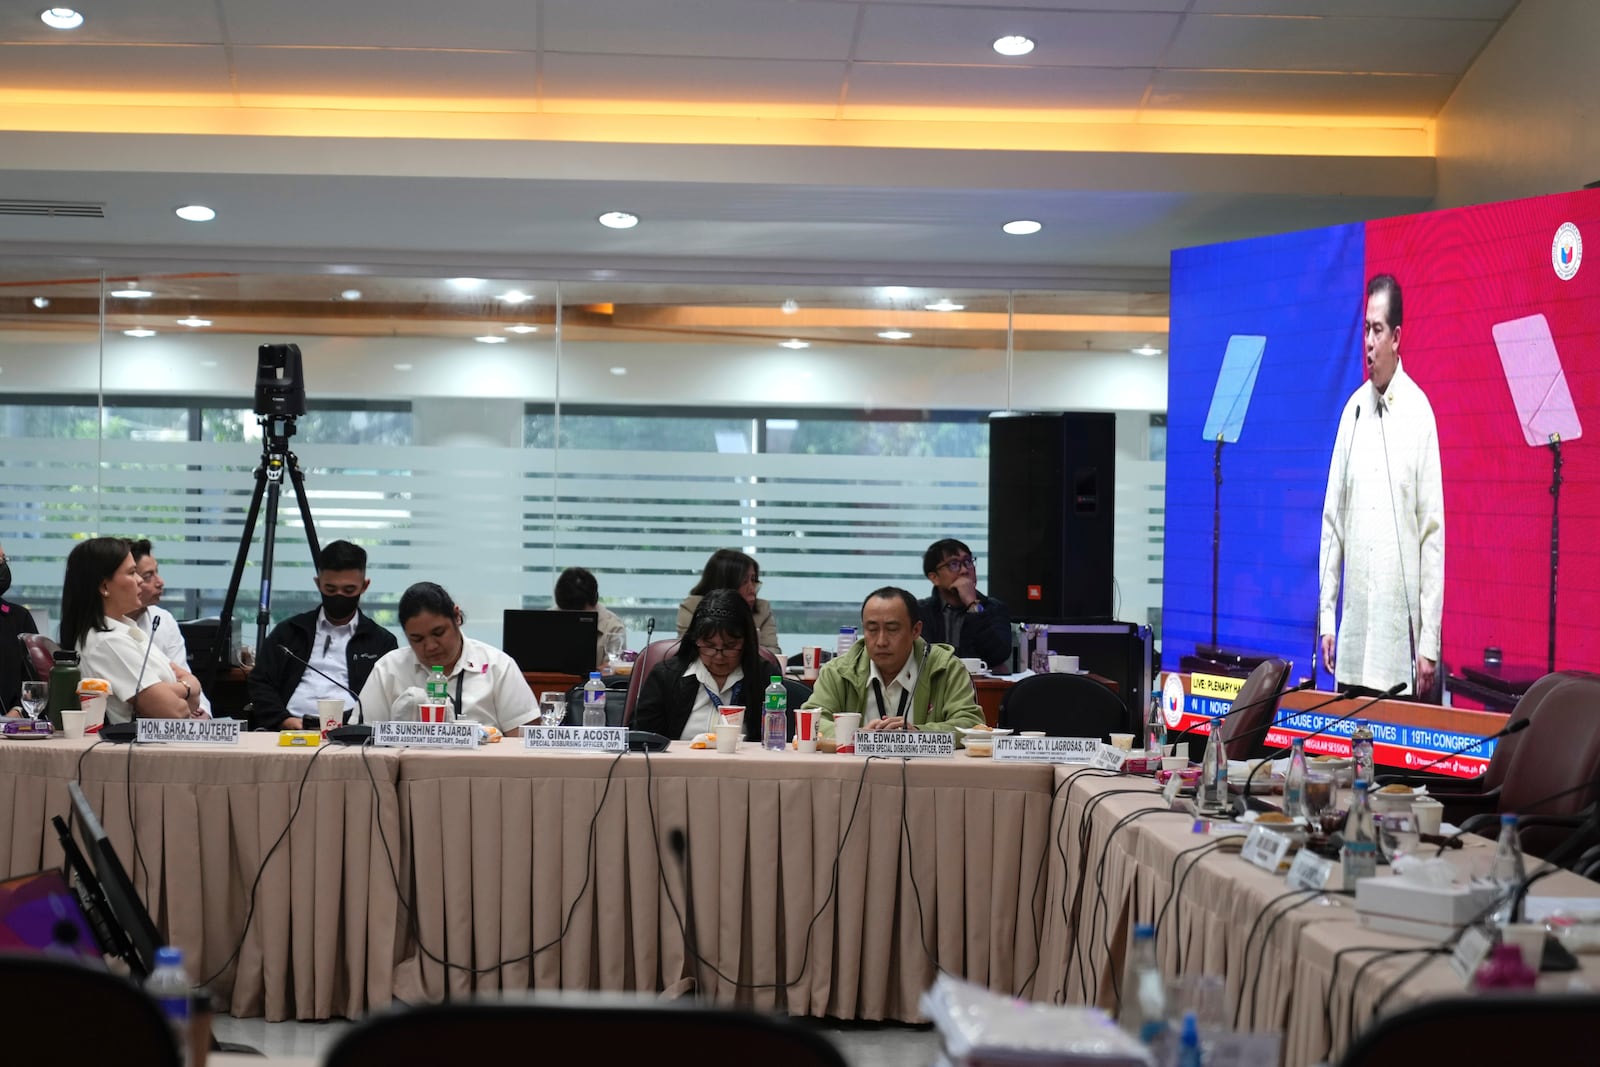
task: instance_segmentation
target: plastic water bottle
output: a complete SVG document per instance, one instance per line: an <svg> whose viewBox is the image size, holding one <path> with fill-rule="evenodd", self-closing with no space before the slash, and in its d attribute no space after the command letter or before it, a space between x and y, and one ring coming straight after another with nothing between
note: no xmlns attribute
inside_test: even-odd
<svg viewBox="0 0 1600 1067"><path fill-rule="evenodd" d="M599 671L592 671L583 687L583 717L582 724L585 728L594 727L603 727L607 725L606 710L606 690Z"/></svg>
<svg viewBox="0 0 1600 1067"><path fill-rule="evenodd" d="M1187 1012L1183 1019L1180 1033L1178 1053L1175 1063L1177 1067L1202 1067L1203 1060L1197 1015L1192 1012Z"/></svg>
<svg viewBox="0 0 1600 1067"><path fill-rule="evenodd" d="M788 720L787 711L787 693L780 676L772 676L769 686L764 690L764 709L762 725L762 744L765 749L779 751L786 749Z"/></svg>
<svg viewBox="0 0 1600 1067"><path fill-rule="evenodd" d="M1374 736L1368 721L1364 719L1357 719L1351 734L1351 746L1354 778L1371 783L1375 780Z"/></svg>
<svg viewBox="0 0 1600 1067"><path fill-rule="evenodd" d="M187 1062L191 1005L191 986L183 965L182 949L172 946L164 946L157 950L154 967L144 983L144 990L155 1002L162 1015L173 1029L175 1040L182 1059Z"/></svg>
<svg viewBox="0 0 1600 1067"><path fill-rule="evenodd" d="M1354 892L1358 879L1375 877L1378 855L1376 829L1368 797L1367 781L1357 776L1354 784L1341 853L1343 889Z"/></svg>
<svg viewBox="0 0 1600 1067"><path fill-rule="evenodd" d="M1202 759L1201 775L1197 785L1196 803L1201 809L1214 811L1231 806L1228 790L1228 764L1225 747L1221 737L1221 718L1212 720Z"/></svg>
<svg viewBox="0 0 1600 1067"><path fill-rule="evenodd" d="M1135 927L1133 945L1123 985L1119 1023L1124 1030L1147 1045L1157 1041L1166 1029L1166 1001L1165 980L1155 958L1155 927L1149 924L1140 924Z"/></svg>
<svg viewBox="0 0 1600 1067"><path fill-rule="evenodd" d="M1166 722L1162 705L1162 695L1160 691L1156 691L1151 694L1150 708L1147 721L1146 740L1146 757L1151 758L1159 758L1165 755L1166 733Z"/></svg>
<svg viewBox="0 0 1600 1067"><path fill-rule="evenodd" d="M853 626L840 626L835 652L836 657L841 657L848 653L857 640L857 629Z"/></svg>
<svg viewBox="0 0 1600 1067"><path fill-rule="evenodd" d="M432 667L425 685L428 703L433 704L447 704L449 699L448 688L448 680L444 672L444 667L436 665Z"/></svg>
<svg viewBox="0 0 1600 1067"><path fill-rule="evenodd" d="M1305 798L1307 767L1304 738L1294 738L1291 743L1291 754L1284 785L1283 814L1293 818L1303 817L1307 815Z"/></svg>
<svg viewBox="0 0 1600 1067"><path fill-rule="evenodd" d="M1491 878L1501 896L1491 916L1491 921L1496 927L1516 922L1514 902L1517 890L1526 881L1526 872L1518 832L1518 817L1514 814L1502 814L1496 856L1491 872Z"/></svg>

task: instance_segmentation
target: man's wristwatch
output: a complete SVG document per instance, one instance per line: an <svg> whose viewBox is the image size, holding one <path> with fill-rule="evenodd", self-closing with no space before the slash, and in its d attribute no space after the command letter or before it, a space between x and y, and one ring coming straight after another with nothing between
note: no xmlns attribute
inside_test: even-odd
<svg viewBox="0 0 1600 1067"><path fill-rule="evenodd" d="M982 613L983 609L981 601L975 601L965 609L967 613Z"/></svg>
<svg viewBox="0 0 1600 1067"><path fill-rule="evenodd" d="M192 694L191 689L186 680L183 683L185 691L185 696L184 698L186 702L191 698Z"/></svg>

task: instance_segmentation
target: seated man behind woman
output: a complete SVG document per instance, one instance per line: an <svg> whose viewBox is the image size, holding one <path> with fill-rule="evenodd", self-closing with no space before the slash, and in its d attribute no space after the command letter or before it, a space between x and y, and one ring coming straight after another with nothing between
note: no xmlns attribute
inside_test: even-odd
<svg viewBox="0 0 1600 1067"><path fill-rule="evenodd" d="M106 712L107 723L129 722L135 717L160 718L209 717L201 706L201 686L195 675L152 648L149 637L129 619L142 608L140 578L128 543L120 538L100 537L81 542L69 553L63 585L60 633L62 646L79 651L81 676L103 678L110 686Z"/></svg>
<svg viewBox="0 0 1600 1067"><path fill-rule="evenodd" d="M736 589L715 589L699 598L682 640L670 656L658 663L644 681L634 711L632 727L673 738L692 739L696 734L714 731L719 709L732 706L743 710L743 738L759 741L765 688L780 669L762 657L755 623L744 597ZM785 681L790 708L797 708L804 698L805 688Z"/></svg>
<svg viewBox="0 0 1600 1067"><path fill-rule="evenodd" d="M429 581L410 586L400 598L398 614L410 647L401 646L379 658L361 691L359 705L366 722L419 719L418 706L426 701L426 686L434 666L444 667L451 718L493 726L509 737L539 715L532 691L515 661L501 651L464 635L462 610L442 587Z"/></svg>
<svg viewBox="0 0 1600 1067"><path fill-rule="evenodd" d="M760 646L781 661L782 655L770 602L756 596L761 584L759 566L754 558L736 550L720 549L708 559L700 579L680 604L676 622L677 636L683 637L703 596L717 589L736 590L745 601L753 615Z"/></svg>

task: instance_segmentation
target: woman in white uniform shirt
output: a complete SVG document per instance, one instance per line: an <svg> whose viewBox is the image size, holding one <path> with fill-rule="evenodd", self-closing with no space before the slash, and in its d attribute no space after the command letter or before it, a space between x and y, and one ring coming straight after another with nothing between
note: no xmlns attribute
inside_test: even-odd
<svg viewBox="0 0 1600 1067"><path fill-rule="evenodd" d="M101 537L79 543L68 556L63 589L61 617L61 644L79 652L81 675L106 679L111 689L107 702L106 721L116 723L131 721L135 716L164 718L209 717L200 709L201 686L193 674L150 647L148 636L127 617L141 609L140 581L128 543L119 538Z"/></svg>
<svg viewBox="0 0 1600 1067"><path fill-rule="evenodd" d="M426 685L434 666L442 666L448 683L451 718L495 727L508 736L540 715L532 692L516 662L501 651L462 634L462 612L442 586L423 581L408 588L399 601L399 617L409 644L386 654L375 665L360 693L360 706L367 722L394 720L417 721L419 704L426 702Z"/></svg>

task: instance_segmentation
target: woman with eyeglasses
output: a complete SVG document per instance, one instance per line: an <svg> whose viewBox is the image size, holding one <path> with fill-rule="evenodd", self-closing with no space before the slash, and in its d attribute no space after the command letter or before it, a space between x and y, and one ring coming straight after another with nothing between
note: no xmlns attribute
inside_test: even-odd
<svg viewBox="0 0 1600 1067"><path fill-rule="evenodd" d="M761 657L756 626L745 598L736 589L714 589L699 598L679 646L653 669L643 683L635 708L632 727L672 738L691 739L697 734L714 731L724 706L743 709L743 738L759 741L765 688L780 669ZM790 706L797 709L804 698L804 690L790 695Z"/></svg>
<svg viewBox="0 0 1600 1067"><path fill-rule="evenodd" d="M756 596L761 586L759 563L749 555L732 549L719 549L709 558L698 582L679 606L676 624L678 637L685 636L701 598L712 591L722 589L738 591L752 613L761 646L778 659L782 659L775 620L769 602Z"/></svg>

